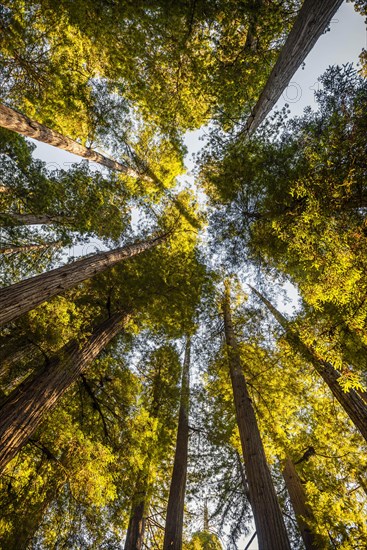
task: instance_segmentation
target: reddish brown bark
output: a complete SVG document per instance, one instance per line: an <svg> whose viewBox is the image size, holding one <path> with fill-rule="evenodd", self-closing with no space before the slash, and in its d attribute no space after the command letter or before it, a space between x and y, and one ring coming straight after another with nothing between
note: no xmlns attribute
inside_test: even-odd
<svg viewBox="0 0 367 550"><path fill-rule="evenodd" d="M174 463L167 509L163 550L181 550L182 546L182 538L186 482L187 472L188 450L189 424L188 413L189 415L189 387L190 351L190 340L188 337L186 345L185 356L183 366L178 428Z"/></svg>
<svg viewBox="0 0 367 550"><path fill-rule="evenodd" d="M134 496L130 516L129 524L124 547L124 550L140 550L143 548L143 544L145 529L145 517L147 505L147 491L148 473L142 474L142 479L138 480L137 487Z"/></svg>
<svg viewBox="0 0 367 550"><path fill-rule="evenodd" d="M290 327L288 320L259 292L255 289L250 287L259 298L263 302L286 332L285 336L291 346L303 356L306 361L313 365L318 374L320 375L353 423L367 442L367 404L364 399L364 394L362 398L355 390L351 390L344 392L339 382L340 374L331 364L319 357L312 347L305 344L301 339L298 333Z"/></svg>
<svg viewBox="0 0 367 550"><path fill-rule="evenodd" d="M306 550L315 550L320 547L315 536L312 531L309 525L314 519L313 513L306 501L306 494L304 488L293 463L289 457L285 458L284 468L282 473L289 494L291 503L296 517L297 522Z"/></svg>
<svg viewBox="0 0 367 550"><path fill-rule="evenodd" d="M255 414L248 391L238 347L233 328L231 315L229 289L227 285L222 305L224 318L224 326L229 367L232 385L237 422L239 430L249 492L249 499L253 512L259 548L261 550L291 550L286 529L269 470Z"/></svg>
<svg viewBox="0 0 367 550"><path fill-rule="evenodd" d="M0 472L25 444L40 424L46 414L51 410L66 391L85 370L101 351L123 328L130 316L125 312L117 312L99 326L82 348L77 341L66 346L57 358L37 372L34 376L20 384L5 400L0 408Z"/></svg>
<svg viewBox="0 0 367 550"><path fill-rule="evenodd" d="M112 170L120 171L130 177L148 179L144 176L134 170L115 161L97 152L85 147L79 143L55 131L4 105L0 104L0 126L8 129L25 136L51 145L100 164Z"/></svg>
<svg viewBox="0 0 367 550"><path fill-rule="evenodd" d="M167 233L142 242L138 242L106 252L101 252L78 260L74 262L10 286L0 290L0 325L14 320L49 299L66 291L81 282L96 275L115 264L133 257L156 246L167 238Z"/></svg>
<svg viewBox="0 0 367 550"><path fill-rule="evenodd" d="M333 16L342 3L342 0L305 0L302 6L274 67L256 105L252 111L245 128L245 132L249 135L253 134L269 113L274 106L289 83L293 75L303 62L319 38L323 33L329 24Z"/></svg>

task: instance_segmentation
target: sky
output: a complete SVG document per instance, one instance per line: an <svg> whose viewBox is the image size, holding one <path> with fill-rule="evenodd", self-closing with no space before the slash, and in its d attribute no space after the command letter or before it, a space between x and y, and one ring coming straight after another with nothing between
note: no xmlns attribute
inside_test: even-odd
<svg viewBox="0 0 367 550"><path fill-rule="evenodd" d="M367 47L367 36L365 24L362 16L356 13L351 3L343 3L331 22L329 31L320 38L306 59L305 65L297 71L275 107L279 109L287 102L291 111L291 116L300 115L305 107L309 105L315 105L314 92L319 87L318 78L329 66L337 64L341 65L349 62L358 63L358 57L362 49ZM37 149L33 155L56 167L67 168L72 163L81 161L81 158L42 143L35 142ZM188 172L186 177L192 178L191 172L195 166L192 157L204 144L200 139L204 134L204 129L186 133L184 141L188 151L186 158L186 165ZM286 289L290 299L294 301L296 297L294 289L290 285ZM246 550L258 550L256 540ZM242 539L239 549L244 550L248 539ZM84 253L89 253L93 250L89 247Z"/></svg>

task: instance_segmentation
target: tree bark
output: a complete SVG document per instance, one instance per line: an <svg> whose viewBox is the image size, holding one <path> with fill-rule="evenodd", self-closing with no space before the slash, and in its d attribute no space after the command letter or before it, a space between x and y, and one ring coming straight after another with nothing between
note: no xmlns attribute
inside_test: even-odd
<svg viewBox="0 0 367 550"><path fill-rule="evenodd" d="M70 221L72 221L63 216L54 216L31 214L10 213L2 212L0 215L0 219L1 225L15 227L13 226L32 225L49 225L59 223L64 223Z"/></svg>
<svg viewBox="0 0 367 550"><path fill-rule="evenodd" d="M308 54L327 27L335 13L342 3L343 0L305 0L302 6L274 67L256 105L253 109L248 119L244 130L248 136L252 135L264 120L274 106L289 83L293 75L303 62Z"/></svg>
<svg viewBox="0 0 367 550"><path fill-rule="evenodd" d="M259 547L260 550L290 550L290 545L283 518L272 481L254 411L243 372L238 346L235 336L231 317L229 288L227 285L222 305L224 320L224 328L227 347L227 351L237 422L239 430L247 480L249 489L250 503L253 511Z"/></svg>
<svg viewBox="0 0 367 550"><path fill-rule="evenodd" d="M182 538L186 481L187 473L188 451L189 423L189 400L190 384L189 380L190 358L190 352L191 344L189 336L187 339L183 366L178 428L174 463L169 496L166 518L164 541L163 550L181 550L182 546Z"/></svg>
<svg viewBox="0 0 367 550"><path fill-rule="evenodd" d="M138 242L106 252L100 252L53 270L20 282L0 290L0 325L14 320L52 297L60 294L87 279L94 276L117 263L140 254L156 246L167 238L168 234L166 233L142 242Z"/></svg>
<svg viewBox="0 0 367 550"><path fill-rule="evenodd" d="M41 244L33 244L17 246L18 245L11 245L0 247L0 254L7 255L16 254L25 252L29 252L35 250L43 250L52 247L56 248L61 246L61 240L56 242L52 242Z"/></svg>
<svg viewBox="0 0 367 550"><path fill-rule="evenodd" d="M312 510L306 502L306 494L301 481L298 475L294 465L290 458L285 458L284 468L282 474L289 494L291 503L296 517L297 522L306 550L314 550L320 547L315 536L307 523L314 521L314 518Z"/></svg>
<svg viewBox="0 0 367 550"><path fill-rule="evenodd" d="M126 312L119 312L114 314L106 321L100 324L82 348L78 342L67 345L56 359L19 385L6 399L0 409L0 473L7 464L19 451L23 447L42 421L44 417L56 404L59 399L73 383L87 368L96 357L123 328L130 317Z"/></svg>
<svg viewBox="0 0 367 550"><path fill-rule="evenodd" d="M305 360L311 364L329 387L331 391L353 423L367 442L367 404L361 396L353 389L345 393L338 381L341 375L330 363L319 357L312 347L305 344L301 339L298 333L291 328L288 321L262 294L252 287L250 287L259 298L263 302L286 332L285 336L290 345L303 356Z"/></svg>
<svg viewBox="0 0 367 550"><path fill-rule="evenodd" d="M140 550L143 548L143 544L145 529L145 517L147 505L148 471L142 474L142 479L138 480L137 486L138 490L136 490L134 495L126 538L124 548L124 550Z"/></svg>
<svg viewBox="0 0 367 550"><path fill-rule="evenodd" d="M0 126L8 129L25 136L47 144L67 151L71 153L102 165L109 169L119 171L131 177L151 180L150 178L139 173L132 169L104 156L104 155L85 147L77 142L53 130L4 105L0 104Z"/></svg>

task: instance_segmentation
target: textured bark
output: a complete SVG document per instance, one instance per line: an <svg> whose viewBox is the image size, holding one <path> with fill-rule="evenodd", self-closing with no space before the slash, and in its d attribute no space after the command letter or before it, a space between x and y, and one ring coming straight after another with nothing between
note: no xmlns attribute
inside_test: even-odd
<svg viewBox="0 0 367 550"><path fill-rule="evenodd" d="M97 328L87 342L81 348L78 342L67 345L56 359L19 385L6 399L0 409L0 473L8 463L17 454L40 424L45 416L56 404L59 399L73 383L87 368L101 351L123 328L130 316L125 312L120 312L114 314Z"/></svg>
<svg viewBox="0 0 367 550"><path fill-rule="evenodd" d="M293 75L303 62L319 38L323 33L329 24L333 16L344 0L305 0L302 6L274 67L256 105L252 111L245 128L245 132L249 135L253 134L269 113L274 106L289 83Z"/></svg>
<svg viewBox="0 0 367 550"><path fill-rule="evenodd" d="M140 550L143 548L143 544L145 529L145 517L147 505L147 497L148 475L146 472L139 481L138 479L137 488L138 488L135 492L129 520L129 524L124 547L124 550Z"/></svg>
<svg viewBox="0 0 367 550"><path fill-rule="evenodd" d="M286 332L285 337L290 344L305 360L311 364L329 387L331 391L353 423L367 442L367 404L363 398L355 390L351 390L344 392L339 382L340 374L331 364L319 357L312 347L305 344L301 339L297 332L292 329L287 319L259 292L255 288L250 287L271 312L276 319Z"/></svg>
<svg viewBox="0 0 367 550"><path fill-rule="evenodd" d="M131 177L151 180L132 169L104 156L104 155L85 147L77 142L49 128L8 107L0 104L0 126L8 129L25 136L51 145L100 164L112 170L119 171Z"/></svg>
<svg viewBox="0 0 367 550"><path fill-rule="evenodd" d="M267 463L263 446L254 411L243 372L238 346L233 329L230 307L229 289L227 286L223 304L224 326L228 358L237 422L239 430L251 505L253 512L256 528L259 550L291 550L284 522Z"/></svg>
<svg viewBox="0 0 367 550"><path fill-rule="evenodd" d="M25 225L49 225L59 223L64 223L70 220L63 216L52 216L44 215L30 214L10 213L2 212L0 215L0 221L2 226L12 226L10 227Z"/></svg>
<svg viewBox="0 0 367 550"><path fill-rule="evenodd" d="M171 482L166 519L163 550L181 550L182 546L182 539L184 508L187 472L188 450L189 424L188 416L189 412L189 387L190 351L191 344L189 338L187 338L184 362L183 366L179 418L174 464Z"/></svg>
<svg viewBox="0 0 367 550"><path fill-rule="evenodd" d="M291 503L296 517L297 522L306 550L314 550L320 547L315 536L310 529L309 525L314 519L312 511L310 507L306 502L306 494L301 481L298 475L294 465L290 458L287 457L285 461L284 468L282 473L290 498Z"/></svg>
<svg viewBox="0 0 367 550"><path fill-rule="evenodd" d="M60 240L59 242L39 244L32 244L19 246L13 245L15 246L7 245L9 246L0 247L0 254L7 255L29 252L35 250L43 250L52 247L54 248L62 246Z"/></svg>
<svg viewBox="0 0 367 550"><path fill-rule="evenodd" d="M101 252L78 260L74 262L10 286L0 290L0 325L14 320L52 297L60 294L89 278L122 261L138 255L166 240L167 234L163 234L143 242L139 242L106 252Z"/></svg>

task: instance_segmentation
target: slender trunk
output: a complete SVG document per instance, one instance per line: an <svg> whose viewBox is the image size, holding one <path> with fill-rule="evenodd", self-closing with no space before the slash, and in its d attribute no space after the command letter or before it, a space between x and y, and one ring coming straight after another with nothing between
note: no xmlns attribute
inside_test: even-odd
<svg viewBox="0 0 367 550"><path fill-rule="evenodd" d="M51 247L56 248L61 246L61 241L57 241L52 243L52 242L41 244L32 244L19 246L15 245L11 245L0 247L0 254L7 255L28 252L35 250L43 250Z"/></svg>
<svg viewBox="0 0 367 550"><path fill-rule="evenodd" d="M72 263L20 282L0 290L0 325L14 320L52 297L60 294L89 278L94 276L117 263L129 259L150 249L167 239L167 233L143 242L139 242L106 252L101 252L78 260Z"/></svg>
<svg viewBox="0 0 367 550"><path fill-rule="evenodd" d="M10 213L2 212L0 215L0 219L1 225L15 227L13 226L32 225L49 225L59 223L64 223L70 221L67 217L63 216L53 216L37 214L30 214Z"/></svg>
<svg viewBox="0 0 367 550"><path fill-rule="evenodd" d="M190 352L191 344L189 336L187 339L183 366L179 418L175 455L167 510L163 550L181 550L182 546L182 539L184 507L186 484L188 453L189 421L188 417L189 411L189 399L190 385L189 380L190 358Z"/></svg>
<svg viewBox="0 0 367 550"><path fill-rule="evenodd" d="M323 33L329 24L333 16L344 0L305 0L302 6L274 67L262 92L257 103L249 116L245 129L247 135L253 134L269 113L280 97L288 85L293 75L303 62L319 38Z"/></svg>
<svg viewBox="0 0 367 550"><path fill-rule="evenodd" d="M67 345L56 359L18 386L6 399L0 409L0 472L25 444L40 424L45 416L56 404L59 399L102 350L122 329L130 316L124 312L117 312L106 321L100 324L82 348L77 342Z"/></svg>
<svg viewBox="0 0 367 550"><path fill-rule="evenodd" d="M367 442L367 404L363 398L354 390L344 391L339 383L341 375L331 364L319 357L312 347L304 343L297 332L292 330L288 321L263 295L254 288L250 287L259 298L263 302L286 332L285 336L290 345L303 356L305 360L311 364L329 387L334 396L338 401L352 422L360 432Z"/></svg>
<svg viewBox="0 0 367 550"><path fill-rule="evenodd" d="M144 176L134 170L115 161L97 152L85 147L77 142L51 129L4 105L0 104L0 126L33 139L64 150L92 161L101 164L109 169L122 172L128 176L136 178L148 179Z"/></svg>
<svg viewBox="0 0 367 550"><path fill-rule="evenodd" d="M298 475L294 465L290 458L286 457L284 467L282 474L290 497L291 502L296 518L297 522L306 550L314 550L320 547L315 536L308 525L314 521L313 513L306 501L306 494L301 481Z"/></svg>
<svg viewBox="0 0 367 550"><path fill-rule="evenodd" d="M259 547L260 550L291 550L284 522L268 466L255 414L243 372L239 351L233 328L231 315L229 290L228 285L223 302L224 325L229 367L232 384L234 401L248 485L249 489L250 501L254 516Z"/></svg>
<svg viewBox="0 0 367 550"><path fill-rule="evenodd" d="M148 476L149 470L149 465L147 469L142 475L138 482L137 482L132 504L128 528L124 548L124 550L140 550L143 548L143 544L145 529L145 519L147 504Z"/></svg>

